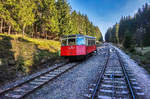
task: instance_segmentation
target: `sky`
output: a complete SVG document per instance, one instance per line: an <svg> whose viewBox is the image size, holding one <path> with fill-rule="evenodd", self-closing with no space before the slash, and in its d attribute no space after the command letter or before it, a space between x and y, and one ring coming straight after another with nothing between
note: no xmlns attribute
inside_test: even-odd
<svg viewBox="0 0 150 99"><path fill-rule="evenodd" d="M150 3L150 0L68 0L68 1L72 8L72 10L76 10L77 12L81 12L83 14L87 14L87 17L88 15L90 21L94 23L93 24L99 27L101 32L102 32L103 38L108 28L113 26L116 22L119 22L122 16L134 16L134 15L138 10L138 8L142 8L142 6L146 3Z"/></svg>

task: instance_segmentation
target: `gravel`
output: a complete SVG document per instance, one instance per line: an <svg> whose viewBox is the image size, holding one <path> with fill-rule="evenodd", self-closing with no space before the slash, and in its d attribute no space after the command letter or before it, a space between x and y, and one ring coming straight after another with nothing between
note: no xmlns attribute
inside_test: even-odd
<svg viewBox="0 0 150 99"><path fill-rule="evenodd" d="M98 68L104 65L105 62L107 57L105 54L107 50L104 48L97 48L100 49L105 49L103 50L98 51L98 54L91 57L77 66L71 70L70 70L56 79L43 86L41 89L37 90L25 98L28 99L86 99L86 97L84 95L87 93L88 87L96 78L98 74L99 73ZM120 53L121 59L123 61L124 65L128 65L135 75L135 79L136 78L139 85L143 90L145 95L144 99L149 99L150 97L150 76L146 70L138 65L138 64L122 51L119 49L115 47ZM109 47L114 47L110 45Z"/></svg>
<svg viewBox="0 0 150 99"><path fill-rule="evenodd" d="M98 73L98 70L99 66L103 66L106 60L107 56L106 55L105 56L106 50L102 50L99 48L97 48L101 50L102 51L98 51L98 54L91 57L77 66L71 70L70 70L56 79L43 86L42 88L36 91L32 94L25 98L28 99L82 99L87 98L83 95L85 95L88 89L89 84L94 80Z"/></svg>
<svg viewBox="0 0 150 99"><path fill-rule="evenodd" d="M119 52L121 56L124 63L124 65L129 66L129 67L133 72L135 75L135 79L136 77L139 86L143 89L144 95L144 99L150 99L150 74L142 67L137 64L136 61L135 61L129 57L129 56L119 49L115 47Z"/></svg>
<svg viewBox="0 0 150 99"><path fill-rule="evenodd" d="M5 85L1 87L0 88L0 93L5 91L9 89L17 86L25 82L38 76L49 71L50 70L56 68L58 66L60 66L66 63L60 63L58 64L52 65L51 67L44 69L43 69L39 72L33 74L23 77L20 79L19 79L16 81L8 83Z"/></svg>

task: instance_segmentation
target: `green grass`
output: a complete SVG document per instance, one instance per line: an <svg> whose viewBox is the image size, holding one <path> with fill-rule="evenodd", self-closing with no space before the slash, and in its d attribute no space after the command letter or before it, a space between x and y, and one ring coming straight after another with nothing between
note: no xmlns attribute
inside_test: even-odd
<svg viewBox="0 0 150 99"><path fill-rule="evenodd" d="M150 46L146 47L142 48L144 49L142 51L140 47L135 48L135 50L131 52L128 50L122 47L122 45L118 45L120 46L116 45L123 50L130 56L131 56L132 60L133 59L141 66L147 71L150 73Z"/></svg>
<svg viewBox="0 0 150 99"><path fill-rule="evenodd" d="M135 48L135 52L134 53L130 53L131 57L135 60L143 67L150 73L150 47L144 47L142 51L141 48L137 47L139 48Z"/></svg>
<svg viewBox="0 0 150 99"><path fill-rule="evenodd" d="M144 55L145 53L150 52L150 46L148 47L143 47L143 51L140 47L135 48L137 52L138 52Z"/></svg>
<svg viewBox="0 0 150 99"><path fill-rule="evenodd" d="M143 50L140 49L142 48L135 48L136 52L135 54L139 56L144 64L150 64L150 47L143 47Z"/></svg>
<svg viewBox="0 0 150 99"><path fill-rule="evenodd" d="M18 73L27 74L34 72L43 68L41 64L48 61L52 63L56 60L60 59L58 55L58 51L60 50L60 42L51 40L37 39L31 38L26 36L18 35L14 35L0 34L0 74L1 72L0 78L0 82L3 82L16 77ZM15 64L12 64L13 63Z"/></svg>
<svg viewBox="0 0 150 99"><path fill-rule="evenodd" d="M150 74L150 52L149 52L146 54L141 56L141 55L136 54L132 54L131 57L138 62L138 64L144 68L146 69L144 70L147 70Z"/></svg>
<svg viewBox="0 0 150 99"><path fill-rule="evenodd" d="M25 36L19 35L14 35L0 34L0 35L7 36L8 36L16 40L16 39L20 38L25 41L31 42L39 46L38 47L38 48L46 50L49 50L51 52L58 52L56 51L60 50L60 42L51 40L40 39L36 39Z"/></svg>

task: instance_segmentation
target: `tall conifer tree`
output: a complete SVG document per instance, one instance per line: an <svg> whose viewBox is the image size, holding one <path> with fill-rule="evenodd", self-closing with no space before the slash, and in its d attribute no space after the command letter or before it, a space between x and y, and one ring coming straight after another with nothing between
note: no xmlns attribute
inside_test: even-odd
<svg viewBox="0 0 150 99"><path fill-rule="evenodd" d="M34 15L33 11L35 7L35 3L31 0L19 0L18 8L19 10L18 14L18 18L20 25L22 29L23 35L25 34L25 30L27 26L29 26L33 25L33 24L35 20L35 18L34 20L35 14Z"/></svg>
<svg viewBox="0 0 150 99"><path fill-rule="evenodd" d="M59 33L60 36L63 35L71 34L73 30L72 28L74 27L72 27L73 25L71 21L70 7L67 2L66 0L58 0L56 4L57 4L58 16L58 20L59 24L60 34Z"/></svg>

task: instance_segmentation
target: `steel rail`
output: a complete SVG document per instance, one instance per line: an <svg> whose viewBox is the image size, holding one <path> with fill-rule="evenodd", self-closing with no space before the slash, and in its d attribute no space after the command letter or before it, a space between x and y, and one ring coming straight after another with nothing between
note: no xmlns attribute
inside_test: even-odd
<svg viewBox="0 0 150 99"><path fill-rule="evenodd" d="M100 75L97 81L96 86L94 89L93 93L92 94L91 99L95 99L97 92L99 88L100 84L102 80L102 78L105 72L105 70L107 66L109 60L110 54L109 48L108 50L108 57L105 64L102 69L100 73Z"/></svg>
<svg viewBox="0 0 150 99"><path fill-rule="evenodd" d="M65 63L65 64L58 66L54 68L39 75L26 81L24 81L24 82L14 86L15 87L8 88L0 93L0 97L9 92L14 90L16 88L20 87L25 84L27 84L33 80L44 75L54 71L68 64L69 63ZM40 85L36 88L35 88L21 97L22 98L34 91L47 83L52 80L58 77L63 74L69 70L73 68L79 64L81 63L78 63L68 68L62 72L57 75L53 78L48 81L47 81L44 83Z"/></svg>
<svg viewBox="0 0 150 99"><path fill-rule="evenodd" d="M40 88L44 85L53 80L65 73L79 64L81 63L78 63L70 67L64 71L54 77L48 81L47 81L44 83L40 85L36 88L35 88L21 97L21 99L25 97L30 94L36 90Z"/></svg>
<svg viewBox="0 0 150 99"><path fill-rule="evenodd" d="M131 97L132 99L136 99L136 96L132 86L129 79L128 74L124 66L121 61L121 56L120 58L119 52L116 52L116 53L118 57L119 62L122 68L123 72L125 76L126 81L128 86L129 91L131 95Z"/></svg>
<svg viewBox="0 0 150 99"><path fill-rule="evenodd" d="M66 64L63 64L52 69L43 73L41 73L41 74L34 77L23 82L14 86L10 88L5 89L4 91L0 92L0 96L3 94L8 92L9 91L13 90L13 89L23 85L23 84L28 83L28 82L33 80L41 76L53 71L69 63L64 63Z"/></svg>

